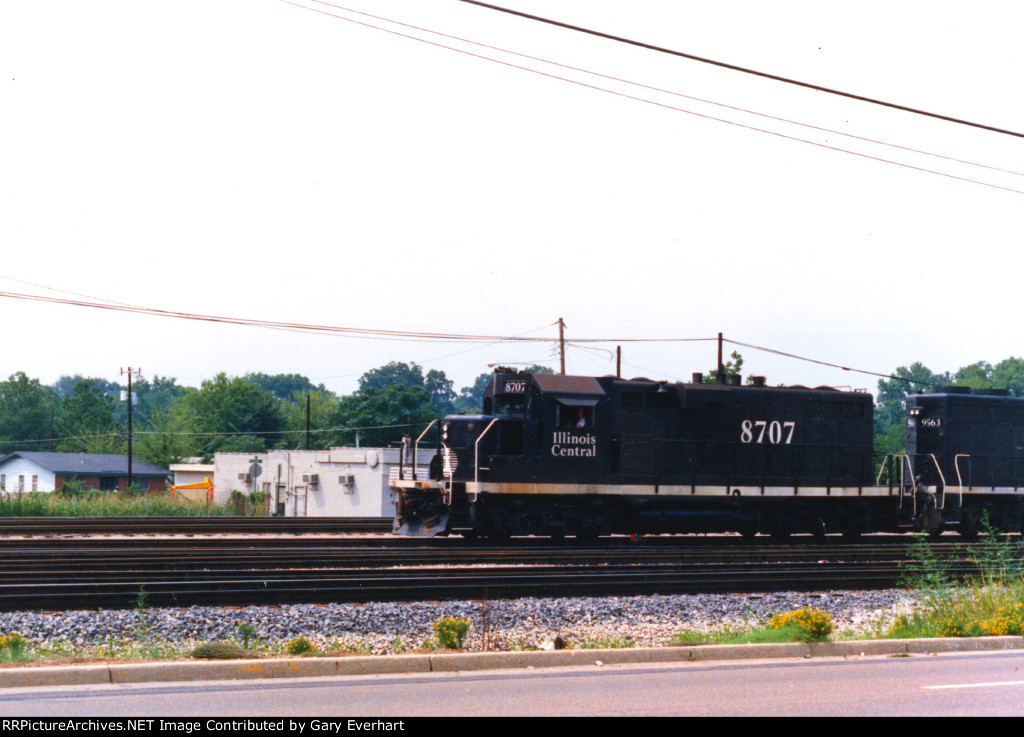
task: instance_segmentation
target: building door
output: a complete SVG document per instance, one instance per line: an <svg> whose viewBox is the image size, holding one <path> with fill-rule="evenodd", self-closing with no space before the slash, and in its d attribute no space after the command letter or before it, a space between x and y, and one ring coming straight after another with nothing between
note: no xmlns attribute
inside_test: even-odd
<svg viewBox="0 0 1024 737"><path fill-rule="evenodd" d="M293 503L292 516L297 517L303 517L307 516L307 487L304 485L296 485L293 490L293 494L292 499Z"/></svg>

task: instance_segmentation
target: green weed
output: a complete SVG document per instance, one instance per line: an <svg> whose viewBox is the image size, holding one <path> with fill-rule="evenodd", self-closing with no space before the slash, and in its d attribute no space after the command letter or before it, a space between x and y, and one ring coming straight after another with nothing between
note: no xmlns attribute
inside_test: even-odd
<svg viewBox="0 0 1024 737"><path fill-rule="evenodd" d="M236 631L240 640L242 641L242 647L248 650L250 642L257 637L257 630L255 626L250 623L240 621L236 623Z"/></svg>
<svg viewBox="0 0 1024 737"><path fill-rule="evenodd" d="M294 655L303 655L313 653L315 649L309 638L305 636L300 636L287 641L284 646L284 650L287 654Z"/></svg>
<svg viewBox="0 0 1024 737"><path fill-rule="evenodd" d="M441 617L432 624L438 646L445 649L462 649L464 641L470 629L470 619L454 617Z"/></svg>
<svg viewBox="0 0 1024 737"><path fill-rule="evenodd" d="M972 547L968 557L978 568L979 574L956 585L949 574L950 560L942 560L921 536L909 552L912 560L905 569L915 572L904 581L913 590L921 605L920 612L898 618L883 636L891 638L996 636L1024 634L1024 581L1022 574L1020 546L1013 539L1003 536L990 523L986 514L982 516L981 525L986 535L985 541Z"/></svg>

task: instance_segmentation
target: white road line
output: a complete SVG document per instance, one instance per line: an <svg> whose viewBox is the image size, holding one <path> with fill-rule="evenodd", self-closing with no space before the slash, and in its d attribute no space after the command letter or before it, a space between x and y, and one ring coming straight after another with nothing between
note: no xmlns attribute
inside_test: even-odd
<svg viewBox="0 0 1024 737"><path fill-rule="evenodd" d="M985 683L963 684L942 685L928 686L923 686L922 689L954 689L979 688L1005 686L1024 686L1024 681L1012 681L1010 682L993 682Z"/></svg>

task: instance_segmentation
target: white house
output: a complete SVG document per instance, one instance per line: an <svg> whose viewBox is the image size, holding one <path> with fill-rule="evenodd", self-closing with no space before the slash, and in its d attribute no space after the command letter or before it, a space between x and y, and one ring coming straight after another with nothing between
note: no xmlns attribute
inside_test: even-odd
<svg viewBox="0 0 1024 737"><path fill-rule="evenodd" d="M128 485L128 459L124 455L17 451L0 458L0 488L8 493L27 492L52 492L68 481L77 481L83 488L113 491L124 491ZM132 459L132 483L151 492L166 490L169 471L158 466Z"/></svg>

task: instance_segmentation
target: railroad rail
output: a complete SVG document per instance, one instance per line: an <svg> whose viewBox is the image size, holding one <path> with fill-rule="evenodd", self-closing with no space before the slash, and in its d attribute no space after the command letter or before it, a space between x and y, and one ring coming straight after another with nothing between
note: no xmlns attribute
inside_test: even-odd
<svg viewBox="0 0 1024 737"><path fill-rule="evenodd" d="M524 547L466 547L456 540L417 546L350 546L345 539L226 539L116 540L84 538L64 540L0 540L0 610L131 608L144 590L148 605L228 605L505 598L528 596L574 596L883 588L895 585L900 576L900 561L906 558L906 544L848 545L601 546L581 548L547 545ZM952 568L954 575L974 573L974 566L962 557ZM953 545L938 545L938 555L954 554Z"/></svg>
<svg viewBox="0 0 1024 737"><path fill-rule="evenodd" d="M383 517L350 518L344 517L67 517L0 517L0 536L26 535L157 534L325 534L390 533L392 529L392 519Z"/></svg>

